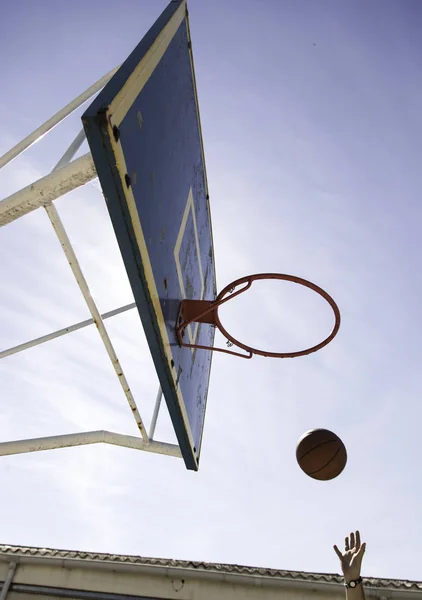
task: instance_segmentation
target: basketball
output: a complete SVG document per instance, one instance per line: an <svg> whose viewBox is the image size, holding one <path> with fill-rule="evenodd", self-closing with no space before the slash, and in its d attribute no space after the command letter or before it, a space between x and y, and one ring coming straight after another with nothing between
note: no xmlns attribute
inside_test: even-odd
<svg viewBox="0 0 422 600"><path fill-rule="evenodd" d="M304 433L299 440L296 449L296 455L297 461L301 469L310 477L319 480L327 481L335 478L342 472L346 465L347 459L347 454L345 446L341 439L334 433L325 429L315 429Z"/></svg>

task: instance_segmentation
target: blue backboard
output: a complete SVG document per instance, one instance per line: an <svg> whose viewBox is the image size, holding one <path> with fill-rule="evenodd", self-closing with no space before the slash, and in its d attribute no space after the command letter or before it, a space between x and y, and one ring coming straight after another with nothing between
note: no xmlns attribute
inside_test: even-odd
<svg viewBox="0 0 422 600"><path fill-rule="evenodd" d="M210 373L212 351L178 346L175 328L180 304L183 299L215 300L216 294L214 257L207 183L187 12L185 0L172 1L132 53L86 111L82 118L90 148L161 386L187 468L197 470L201 445ZM209 324L201 323L190 326L188 334L191 343L213 346L215 329Z"/></svg>

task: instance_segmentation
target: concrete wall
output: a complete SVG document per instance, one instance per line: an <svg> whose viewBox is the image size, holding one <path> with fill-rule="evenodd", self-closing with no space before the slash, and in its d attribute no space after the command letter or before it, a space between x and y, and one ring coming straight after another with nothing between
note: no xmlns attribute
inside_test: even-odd
<svg viewBox="0 0 422 600"><path fill-rule="evenodd" d="M67 559L47 557L17 557L2 555L0 559L0 582L4 582L7 576L9 561L14 560L19 562L6 600L49 600L53 598L75 600L118 600L114 596L133 596L138 598L176 600L330 600L345 600L345 593L343 585L336 583L287 579L266 576L246 575L230 573L222 569L221 572L193 569L181 569L174 567L158 567L89 559ZM393 585L389 587L366 587L366 598L372 600L421 600L421 591L401 589ZM27 586L34 586L48 588L43 590Z"/></svg>
<svg viewBox="0 0 422 600"><path fill-rule="evenodd" d="M59 565L64 562L59 560L57 565L39 562L19 564L17 568L7 600L31 600L45 600L46 594L36 598L34 594L29 595L23 591L14 591L19 584L95 592L120 595L141 596L153 598L188 600L259 600L273 600L282 598L286 600L344 600L344 592L341 586L334 586L333 590L322 589L316 584L308 589L301 589L296 581L282 588L277 587L277 581L271 578L220 574L214 577L207 573L203 576L184 572L179 575L162 573L158 574L147 573L135 566L116 565L115 570L112 563L108 563L107 568L94 568L87 566ZM0 562L0 581L5 581L8 565Z"/></svg>

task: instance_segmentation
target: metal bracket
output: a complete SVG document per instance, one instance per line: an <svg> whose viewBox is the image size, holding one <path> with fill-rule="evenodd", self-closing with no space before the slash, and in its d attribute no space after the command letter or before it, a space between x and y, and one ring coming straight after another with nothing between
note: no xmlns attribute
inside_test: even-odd
<svg viewBox="0 0 422 600"><path fill-rule="evenodd" d="M206 350L216 351L233 355L243 358L249 359L253 356L252 352L245 354L223 348L187 343L183 340L186 328L191 324L195 322L202 323L207 323L219 328L219 320L217 310L219 306L225 301L189 300L183 300L180 305L176 328L177 337L180 346ZM232 345L231 339L227 342ZM230 297L225 300L231 299L231 295Z"/></svg>

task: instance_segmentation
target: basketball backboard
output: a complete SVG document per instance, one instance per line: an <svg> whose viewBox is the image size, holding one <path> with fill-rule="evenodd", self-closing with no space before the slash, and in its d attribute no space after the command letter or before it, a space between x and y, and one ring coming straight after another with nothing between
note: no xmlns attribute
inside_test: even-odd
<svg viewBox="0 0 422 600"><path fill-rule="evenodd" d="M82 118L89 145L160 383L187 468L197 470L200 453L211 365L212 351L179 346L175 328L181 301L185 299L216 299L216 284L208 192L187 10L185 0L173 0L125 62L88 108ZM212 347L214 338L214 327L206 323L196 323L189 326L187 334L191 343Z"/></svg>

